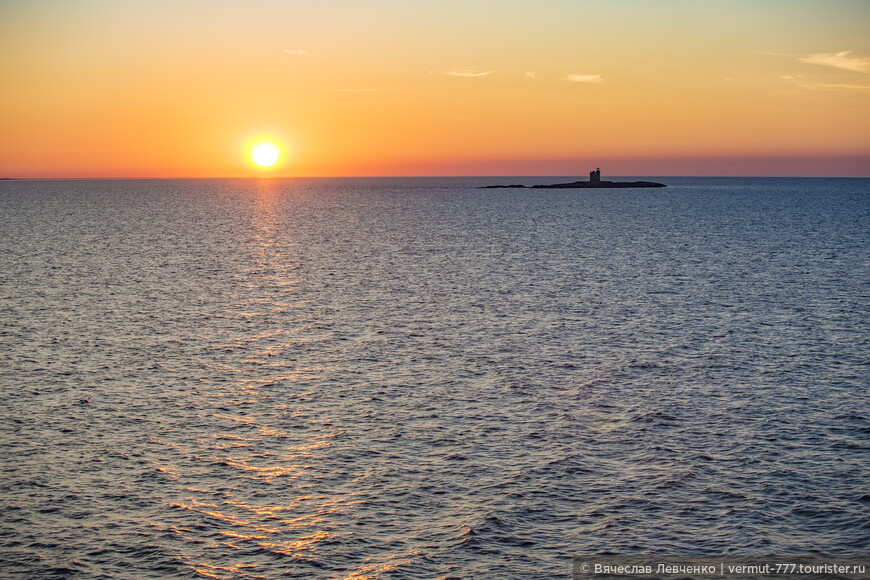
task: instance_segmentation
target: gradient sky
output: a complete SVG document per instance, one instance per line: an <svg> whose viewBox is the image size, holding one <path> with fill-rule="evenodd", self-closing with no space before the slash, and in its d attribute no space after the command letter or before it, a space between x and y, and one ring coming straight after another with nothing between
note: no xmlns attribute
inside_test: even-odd
<svg viewBox="0 0 870 580"><path fill-rule="evenodd" d="M231 0L0 0L0 177L219 177L263 174L246 159L245 149L255 138L268 137L281 143L287 156L273 175L573 175L601 165L606 175L870 175L870 2L865 0L593 1L573 0L359 0L355 1Z"/></svg>

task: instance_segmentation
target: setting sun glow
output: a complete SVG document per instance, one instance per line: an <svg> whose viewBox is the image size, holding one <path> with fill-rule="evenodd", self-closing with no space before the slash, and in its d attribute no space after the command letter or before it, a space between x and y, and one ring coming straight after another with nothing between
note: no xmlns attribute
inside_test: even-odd
<svg viewBox="0 0 870 580"><path fill-rule="evenodd" d="M658 2L573 0L488 2L342 2L340 11L330 2L149 2L94 2L2 0L0 10L0 178L508 175L573 175L601 165L608 175L870 175L870 4L867 0Z"/></svg>
<svg viewBox="0 0 870 580"><path fill-rule="evenodd" d="M255 165L261 168L269 168L275 166L280 159L281 155L279 148L275 144L268 142L260 142L253 146L250 152L251 159Z"/></svg>

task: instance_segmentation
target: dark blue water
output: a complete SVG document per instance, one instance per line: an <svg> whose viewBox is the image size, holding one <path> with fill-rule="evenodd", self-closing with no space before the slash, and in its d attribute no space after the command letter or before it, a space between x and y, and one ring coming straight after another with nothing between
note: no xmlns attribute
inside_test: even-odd
<svg viewBox="0 0 870 580"><path fill-rule="evenodd" d="M21 181L0 184L0 575L18 578L569 578L574 553L855 553L870 547L870 179L737 179L659 178L670 186L660 190L485 190L475 186L518 179Z"/></svg>

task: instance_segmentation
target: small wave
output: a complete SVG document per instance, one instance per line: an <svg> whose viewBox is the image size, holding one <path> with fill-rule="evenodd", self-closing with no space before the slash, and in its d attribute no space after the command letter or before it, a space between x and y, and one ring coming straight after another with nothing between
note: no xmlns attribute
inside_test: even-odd
<svg viewBox="0 0 870 580"><path fill-rule="evenodd" d="M654 412L649 412L636 415L630 419L631 422L636 423L674 424L678 419L672 415L659 411Z"/></svg>

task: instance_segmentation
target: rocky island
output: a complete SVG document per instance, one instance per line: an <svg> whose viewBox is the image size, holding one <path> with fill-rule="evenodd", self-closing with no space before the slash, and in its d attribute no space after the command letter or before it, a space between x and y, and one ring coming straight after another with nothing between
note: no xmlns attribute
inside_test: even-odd
<svg viewBox="0 0 870 580"><path fill-rule="evenodd" d="M495 185L483 186L483 188L545 188L549 189L572 188L636 188L667 187L664 184L646 181L620 182L610 181L602 181L600 178L600 169L598 168L594 171L590 172L590 177L589 181L580 181L565 183L550 184L526 186L521 184L505 185Z"/></svg>

